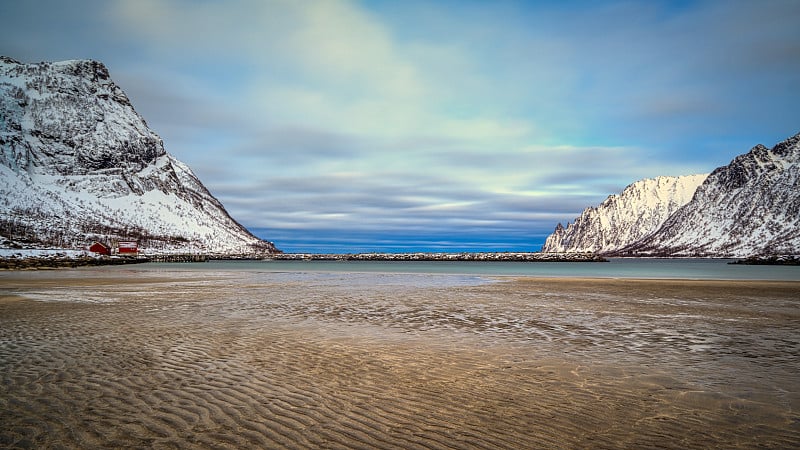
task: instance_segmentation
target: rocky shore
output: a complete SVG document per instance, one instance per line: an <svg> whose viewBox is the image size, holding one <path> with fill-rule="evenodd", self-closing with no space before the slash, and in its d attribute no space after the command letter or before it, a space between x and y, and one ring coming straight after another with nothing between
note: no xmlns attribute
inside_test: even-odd
<svg viewBox="0 0 800 450"><path fill-rule="evenodd" d="M587 253L523 253L501 252L471 253L423 253L370 253L348 254L315 254L299 253L291 254L279 253L267 255L210 255L184 254L152 255L126 258L73 255L66 253L56 253L33 256L27 255L14 255L0 256L0 270L25 270L71 268L86 266L96 266L134 264L150 262L205 262L211 260L270 260L293 261L465 261L488 262L494 261L503 262L608 262L603 256Z"/></svg>
<svg viewBox="0 0 800 450"><path fill-rule="evenodd" d="M90 257L86 256L80 257L75 257L55 254L51 256L33 257L0 257L0 270L29 270L46 269L73 268L85 266L94 266L115 265L134 264L148 262L148 259L140 258L122 258Z"/></svg>
<svg viewBox="0 0 800 450"><path fill-rule="evenodd" d="M785 265L796 266L800 265L800 255L771 255L769 256L754 256L743 259L741 259L728 263L731 264L754 265Z"/></svg>
<svg viewBox="0 0 800 450"><path fill-rule="evenodd" d="M528 252L523 253L503 252L466 253L370 253L348 254L309 254L303 253L287 254L289 253L271 255L265 259L274 260L304 260L327 261L478 261L482 262L493 261L520 262L608 262L605 258L599 255L591 253L550 253Z"/></svg>

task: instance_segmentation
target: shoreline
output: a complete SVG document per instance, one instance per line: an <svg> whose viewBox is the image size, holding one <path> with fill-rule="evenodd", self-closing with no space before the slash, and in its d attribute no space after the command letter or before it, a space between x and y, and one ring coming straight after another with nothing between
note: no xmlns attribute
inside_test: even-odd
<svg viewBox="0 0 800 450"><path fill-rule="evenodd" d="M202 263L210 261L365 261L432 262L436 261L475 262L609 262L604 257L594 254L582 254L520 253L504 252L456 253L371 253L349 254L290 254L280 253L265 255L166 254L162 255L141 255L136 257L116 258L101 256L68 256L62 253L57 252L49 255L31 256L0 256L0 270L35 270L114 265L137 264L150 262L157 263Z"/></svg>
<svg viewBox="0 0 800 450"><path fill-rule="evenodd" d="M264 259L269 260L298 261L435 261L453 261L464 262L468 261L487 262L497 261L520 262L608 262L606 258L594 253L552 253L530 252L464 252L456 253L434 252L414 252L412 253L371 253L337 254L287 253L272 255Z"/></svg>
<svg viewBox="0 0 800 450"><path fill-rule="evenodd" d="M344 259L353 255L341 255L342 259L241 259L184 259L155 261L150 258L104 258L55 254L50 256L0 258L0 273L72 270L70 276L113 277L115 272L133 270L143 275L163 271L186 273L210 270L231 274L253 272L302 274L307 273L348 273L363 276L380 274L398 276L450 276L478 280L475 284L531 280L550 283L560 280L583 282L594 280L608 282L619 280L638 283L648 281L674 283L714 281L731 285L766 282L800 283L800 273L789 267L771 269L731 265L724 259L714 260L707 258L680 258L678 265L670 261L676 258L643 258L638 262L633 258L613 258L608 265L576 264L572 265L540 264L548 261L529 262L525 261L437 260L408 259L412 254L401 254L402 260ZM135 269L102 268L132 264L145 264ZM414 278L409 278L408 283L415 284ZM194 264L205 261L208 266ZM457 280L455 284L464 284Z"/></svg>
<svg viewBox="0 0 800 450"><path fill-rule="evenodd" d="M693 287L700 289L732 289L739 288L743 290L756 292L763 290L796 291L800 297L800 280L728 279L656 278L588 277L589 276L571 277L500 275L479 276L487 281L482 283L459 285L446 285L444 289L485 286L497 284L522 289L547 286L555 288L572 288L578 286L593 286L604 289L621 288L632 289L638 287L647 289L652 288L672 289ZM156 273L138 280L132 280L128 276L105 271L100 277L89 266L85 266L88 270L81 272L87 276L36 280L35 285L43 287L53 285L65 287L78 287L101 286L112 284L127 286L180 282L197 282L209 279L205 277L199 278L195 275L183 277L166 276ZM52 274L63 271L57 269L40 269L0 270L0 283L3 289L26 289L32 287L30 275L35 273ZM387 272L347 272L354 274L369 274L390 275L395 273ZM15 293L12 296L22 299L36 301L22 295ZM447 276L473 276L470 274L443 274ZM405 273L399 275L427 275L425 274Z"/></svg>
<svg viewBox="0 0 800 450"><path fill-rule="evenodd" d="M42 270L68 269L81 267L138 264L150 262L148 259L134 258L114 258L102 257L102 258L87 256L83 257L55 256L32 256L19 258L13 257L0 257L0 271Z"/></svg>
<svg viewBox="0 0 800 450"><path fill-rule="evenodd" d="M259 255L245 254L226 255L212 254L141 254L135 257L117 257L81 255L69 255L75 250L51 251L54 253L25 256L24 254L0 256L0 271L15 270L40 270L94 266L119 265L149 263L202 263L212 261L280 261L295 262L318 261L389 262L521 262L540 263L611 262L606 256L593 253L494 252L463 252L455 253L433 252L393 253L357 253L335 254L295 253L279 253ZM677 257L629 256L611 257L615 259L670 260L729 260L728 265L759 265L796 266L800 265L800 256L763 256L734 259L727 257Z"/></svg>
<svg viewBox="0 0 800 450"><path fill-rule="evenodd" d="M800 280L675 278L644 278L575 276L479 275L486 282L466 285L455 284L440 287L446 289L494 288L504 292L556 290L577 290L592 294L604 291L611 292L624 292L630 295L642 295L649 293L660 295L666 292L715 291L721 294L734 296L746 293L757 296L767 293L794 293L800 297ZM0 270L0 283L6 295L38 302L43 300L26 297L22 291L35 287L88 288L114 285L134 287L138 285L144 288L150 285L194 283L219 278L203 276L195 272L188 272L184 275L166 274L156 271L138 272L136 277L114 271L95 271L89 268L76 277L74 271L49 270ZM394 272L346 272L352 274L367 274L390 275ZM432 274L447 276L473 276L473 274ZM432 275L419 273L400 273L399 275Z"/></svg>
<svg viewBox="0 0 800 450"><path fill-rule="evenodd" d="M519 277L509 276L507 280L497 277L492 277L518 286L522 289L534 287L550 286L554 287L563 286L573 287L580 286L594 286L605 289L637 289L650 290L654 292L672 290L683 290L688 288L707 289L724 291L731 294L740 294L746 292L758 294L766 290L795 292L800 296L800 280L728 279L660 278L632 278L610 277Z"/></svg>

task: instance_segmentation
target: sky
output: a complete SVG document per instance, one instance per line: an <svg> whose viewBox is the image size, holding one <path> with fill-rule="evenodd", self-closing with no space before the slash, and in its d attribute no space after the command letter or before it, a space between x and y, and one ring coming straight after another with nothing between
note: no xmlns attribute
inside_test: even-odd
<svg viewBox="0 0 800 450"><path fill-rule="evenodd" d="M770 147L800 131L800 1L656 1L318 0L81 0L71 1L3 0L0 4L0 54L25 62L91 58L103 62L151 128L163 138L166 150L188 165L238 222L286 252L456 251L537 251L558 223L573 221L580 213L641 178L710 172L760 143Z"/></svg>

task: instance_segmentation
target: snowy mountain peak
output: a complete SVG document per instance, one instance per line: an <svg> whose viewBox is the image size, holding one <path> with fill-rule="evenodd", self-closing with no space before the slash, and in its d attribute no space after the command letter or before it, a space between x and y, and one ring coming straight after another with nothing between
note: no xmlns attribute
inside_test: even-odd
<svg viewBox="0 0 800 450"><path fill-rule="evenodd" d="M800 157L797 153L800 153L800 133L799 133L775 145L772 150L772 153L782 158L796 158Z"/></svg>
<svg viewBox="0 0 800 450"><path fill-rule="evenodd" d="M25 64L4 56L0 60L0 181L0 236L11 242L29 242L69 247L83 247L88 240L138 239L147 251L180 251L188 249L209 253L244 253L277 251L272 244L258 239L231 218L217 199L213 197L187 166L166 152L161 139L135 110L124 91L113 82L106 67L97 61L81 60Z"/></svg>
<svg viewBox="0 0 800 450"><path fill-rule="evenodd" d="M720 256L741 257L770 254L800 254L800 133L768 149L762 145L755 146L750 151L735 158L727 165L714 170L697 192L692 201L676 211L657 232L628 247L623 251L638 254L689 256Z"/></svg>
<svg viewBox="0 0 800 450"><path fill-rule="evenodd" d="M545 252L590 252L607 253L616 251L634 242L657 229L672 213L691 199L695 191L707 176L707 174L678 177L662 176L640 180L628 186L618 195L611 195L597 207L589 207L572 223L565 228L559 223L555 230L547 239L542 249Z"/></svg>
<svg viewBox="0 0 800 450"><path fill-rule="evenodd" d="M565 228L559 224L546 241L543 251L582 251L635 256L693 256L738 257L800 253L800 133L770 148L760 144L709 174L686 177L662 177L637 182L629 186L618 196L612 195L597 207L589 207L572 223Z"/></svg>
<svg viewBox="0 0 800 450"><path fill-rule="evenodd" d="M5 121L0 137L3 141L0 163L19 171L56 175L81 175L108 169L140 170L165 153L162 141L135 111L126 95L111 79L105 65L89 60L75 60L53 63L22 64L5 59L0 65L0 99Z"/></svg>

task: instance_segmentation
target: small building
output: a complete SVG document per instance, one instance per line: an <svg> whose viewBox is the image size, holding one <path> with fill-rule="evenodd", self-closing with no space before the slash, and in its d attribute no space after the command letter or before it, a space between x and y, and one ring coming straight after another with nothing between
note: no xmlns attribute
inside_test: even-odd
<svg viewBox="0 0 800 450"><path fill-rule="evenodd" d="M91 252L103 255L108 256L111 254L111 249L107 246L103 244L98 242L94 242L94 243L90 245L89 250Z"/></svg>
<svg viewBox="0 0 800 450"><path fill-rule="evenodd" d="M138 243L135 241L120 241L118 244L118 254L134 255L138 254Z"/></svg>

